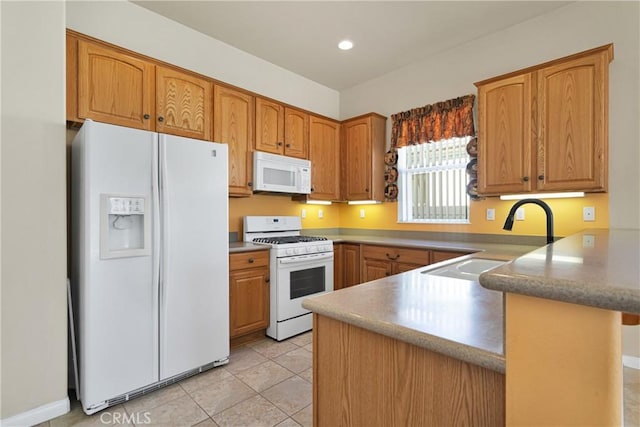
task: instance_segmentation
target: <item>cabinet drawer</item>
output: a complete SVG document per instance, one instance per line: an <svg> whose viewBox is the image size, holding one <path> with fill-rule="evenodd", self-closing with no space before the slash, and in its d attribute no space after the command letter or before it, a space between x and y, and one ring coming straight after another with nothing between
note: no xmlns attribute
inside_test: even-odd
<svg viewBox="0 0 640 427"><path fill-rule="evenodd" d="M395 261L423 265L428 265L430 262L430 251L426 249L417 249L398 247L391 247L379 246L363 245L362 248L364 258L385 260L390 261Z"/></svg>
<svg viewBox="0 0 640 427"><path fill-rule="evenodd" d="M239 270L249 268L263 267L269 265L269 250L261 250L263 251L258 251L235 253L229 255L229 267L230 271Z"/></svg>

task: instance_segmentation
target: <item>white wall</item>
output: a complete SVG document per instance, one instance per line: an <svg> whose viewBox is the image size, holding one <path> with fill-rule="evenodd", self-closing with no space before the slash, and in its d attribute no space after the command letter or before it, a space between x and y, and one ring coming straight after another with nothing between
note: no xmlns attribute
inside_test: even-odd
<svg viewBox="0 0 640 427"><path fill-rule="evenodd" d="M342 92L340 102L341 119L372 111L387 115L466 94L477 93L474 82L606 44L614 42L614 60L610 66L610 227L640 228L640 128L639 124L640 60L640 14L638 2L581 2L574 3L545 15L460 46Z"/></svg>
<svg viewBox="0 0 640 427"><path fill-rule="evenodd" d="M207 76L316 113L337 119L339 115L339 93L331 89L200 33L127 1L110 1L102 2L74 1L67 4L67 27L79 32Z"/></svg>
<svg viewBox="0 0 640 427"><path fill-rule="evenodd" d="M30 425L61 414L68 411L67 384L66 260L65 111L65 63L64 2L13 2L1 1L0 5L1 15L1 80L2 94L0 163L1 209L1 351L0 419L4 425Z"/></svg>
<svg viewBox="0 0 640 427"><path fill-rule="evenodd" d="M614 43L614 59L610 66L610 137L609 166L610 228L640 228L640 69L640 3L635 2L577 2L499 32L462 45L347 90L341 92L340 105L341 119L372 111L388 116L398 112L467 94L477 93L474 82L610 43ZM624 327L624 354L640 358L640 332L638 327Z"/></svg>

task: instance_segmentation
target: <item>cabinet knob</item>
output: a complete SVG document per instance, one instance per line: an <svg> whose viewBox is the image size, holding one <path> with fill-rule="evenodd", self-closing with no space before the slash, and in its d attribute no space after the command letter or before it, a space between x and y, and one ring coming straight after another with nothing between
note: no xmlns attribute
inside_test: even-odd
<svg viewBox="0 0 640 427"><path fill-rule="evenodd" d="M252 182L248 182L247 185L248 187L252 187L253 183L252 185Z"/></svg>
<svg viewBox="0 0 640 427"><path fill-rule="evenodd" d="M149 114L145 114L144 113L143 118L148 120L150 117L150 115Z"/></svg>
<svg viewBox="0 0 640 427"><path fill-rule="evenodd" d="M248 263L252 264L253 262L254 264L254 258L249 258L248 261Z"/></svg>
<svg viewBox="0 0 640 427"><path fill-rule="evenodd" d="M314 190L314 188L311 188L310 191L313 192Z"/></svg>
<svg viewBox="0 0 640 427"><path fill-rule="evenodd" d="M268 277L266 278L265 279L265 283L270 283L270 278Z"/></svg>
<svg viewBox="0 0 640 427"><path fill-rule="evenodd" d="M286 147L289 148L291 147L291 144L286 144Z"/></svg>
<svg viewBox="0 0 640 427"><path fill-rule="evenodd" d="M385 272L385 276L390 276L390 273L389 272Z"/></svg>
<svg viewBox="0 0 640 427"><path fill-rule="evenodd" d="M159 122L163 122L164 120L165 119L161 116L159 116L158 119Z"/></svg>
<svg viewBox="0 0 640 427"><path fill-rule="evenodd" d="M283 142L277 142L277 146L282 146L283 144Z"/></svg>
<svg viewBox="0 0 640 427"><path fill-rule="evenodd" d="M527 182L529 181L529 177L527 176L526 176L522 178L523 182Z"/></svg>
<svg viewBox="0 0 640 427"><path fill-rule="evenodd" d="M538 178L538 180L544 180L544 175L539 175Z"/></svg>
<svg viewBox="0 0 640 427"><path fill-rule="evenodd" d="M369 188L365 188L365 192L369 192Z"/></svg>

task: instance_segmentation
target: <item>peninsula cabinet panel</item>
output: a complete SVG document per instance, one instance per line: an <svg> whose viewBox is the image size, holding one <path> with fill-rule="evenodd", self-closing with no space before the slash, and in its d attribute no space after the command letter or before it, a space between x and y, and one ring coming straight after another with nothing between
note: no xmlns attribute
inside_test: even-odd
<svg viewBox="0 0 640 427"><path fill-rule="evenodd" d="M77 98L77 111L79 119L87 119L134 128L149 130L154 130L154 110L155 104L154 91L155 66L148 62L118 51L79 40L77 45L78 51L77 63L78 69L77 80L78 87Z"/></svg>
<svg viewBox="0 0 640 427"><path fill-rule="evenodd" d="M173 69L158 66L156 70L156 128L157 132L204 140L211 140L211 129L213 101L213 86L211 82L193 75L185 73Z"/></svg>
<svg viewBox="0 0 640 427"><path fill-rule="evenodd" d="M342 194L346 200L352 201L359 200L373 200L380 201L384 200L384 171L385 135L386 117L373 113L342 122L341 126L343 135L342 144L342 181L344 186Z"/></svg>
<svg viewBox="0 0 640 427"><path fill-rule="evenodd" d="M494 195L535 191L607 191L608 171L608 69L613 56L613 45L607 45L510 74L477 83L479 112L478 169L478 193L485 195Z"/></svg>
<svg viewBox="0 0 640 427"><path fill-rule="evenodd" d="M285 107L284 146L283 154L287 156L295 157L304 159L308 159L309 133L309 115L302 111L293 108Z"/></svg>
<svg viewBox="0 0 640 427"><path fill-rule="evenodd" d="M256 96L255 105L255 146L256 150L277 154L283 154L284 144L284 106L276 102L267 100Z"/></svg>
<svg viewBox="0 0 640 427"><path fill-rule="evenodd" d="M354 426L505 426L505 375L398 340L314 313L313 358L313 425L319 427L347 425Z"/></svg>
<svg viewBox="0 0 640 427"><path fill-rule="evenodd" d="M214 89L214 123L213 127L214 141L228 144L229 195L237 197L250 196L252 192L253 167L252 158L252 148L254 141L254 124L255 104L254 97L246 93L215 84Z"/></svg>
<svg viewBox="0 0 640 427"><path fill-rule="evenodd" d="M340 127L339 123L310 115L309 126L309 159L312 165L311 172L312 193L308 195L308 199L325 200L340 200Z"/></svg>

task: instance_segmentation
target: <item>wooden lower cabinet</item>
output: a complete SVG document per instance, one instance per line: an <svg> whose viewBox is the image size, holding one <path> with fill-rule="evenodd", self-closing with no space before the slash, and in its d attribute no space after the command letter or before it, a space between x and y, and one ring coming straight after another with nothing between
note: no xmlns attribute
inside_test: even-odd
<svg viewBox="0 0 640 427"><path fill-rule="evenodd" d="M367 245L362 245L362 258L361 281L365 282L377 279L407 271L431 264L430 250L398 247Z"/></svg>
<svg viewBox="0 0 640 427"><path fill-rule="evenodd" d="M466 255L473 252L463 251L459 252L455 251L431 250L431 264L434 264L443 261L455 258Z"/></svg>
<svg viewBox="0 0 640 427"><path fill-rule="evenodd" d="M360 244L338 243L334 243L334 291L361 283L360 278Z"/></svg>
<svg viewBox="0 0 640 427"><path fill-rule="evenodd" d="M342 425L367 426L505 426L505 375L484 368L323 316L314 313L313 356L313 425L317 427Z"/></svg>
<svg viewBox="0 0 640 427"><path fill-rule="evenodd" d="M230 254L229 259L230 263L229 284L230 339L266 329L269 324L269 251L256 251Z"/></svg>

